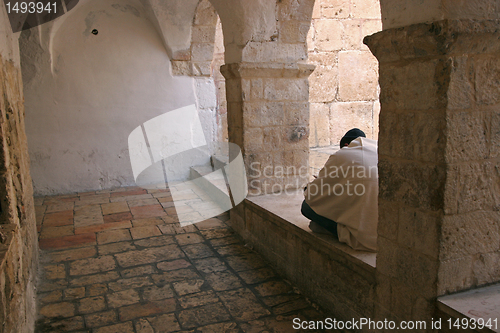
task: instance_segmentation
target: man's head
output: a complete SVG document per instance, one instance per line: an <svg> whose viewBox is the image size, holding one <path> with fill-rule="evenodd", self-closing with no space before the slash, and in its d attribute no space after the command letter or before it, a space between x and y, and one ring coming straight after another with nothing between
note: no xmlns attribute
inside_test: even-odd
<svg viewBox="0 0 500 333"><path fill-rule="evenodd" d="M349 130L340 141L340 148L342 148L349 145L353 140L359 137L366 137L365 133L359 129L358 128L354 128L350 130Z"/></svg>

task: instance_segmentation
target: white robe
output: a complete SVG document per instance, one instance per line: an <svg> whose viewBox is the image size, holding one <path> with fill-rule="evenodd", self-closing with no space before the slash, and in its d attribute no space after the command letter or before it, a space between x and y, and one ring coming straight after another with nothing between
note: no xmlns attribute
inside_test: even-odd
<svg viewBox="0 0 500 333"><path fill-rule="evenodd" d="M348 147L344 147L330 157L316 179L309 184L305 193L305 201L317 214L330 219L338 223L337 229L340 241L346 243L354 249L359 250L377 251L378 195L378 167L377 141L360 137L351 142Z"/></svg>

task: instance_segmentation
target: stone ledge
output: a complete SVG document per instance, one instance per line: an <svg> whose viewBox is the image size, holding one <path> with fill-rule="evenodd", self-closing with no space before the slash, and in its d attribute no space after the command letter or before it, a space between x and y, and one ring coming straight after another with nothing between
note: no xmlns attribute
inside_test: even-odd
<svg viewBox="0 0 500 333"><path fill-rule="evenodd" d="M232 63L221 66L221 72L226 79L245 78L306 78L312 74L316 66L312 64L302 63L262 63L243 62L239 63Z"/></svg>
<svg viewBox="0 0 500 333"><path fill-rule="evenodd" d="M257 209L263 209L269 214L274 216L276 221L283 222L279 224L288 231L294 233L313 246L321 248L324 251L331 251L331 256L339 256L367 270L374 270L376 266L376 253L367 252L354 250L347 245L340 242L330 235L317 233L312 232L309 228L310 220L303 216L300 211L301 205L304 198L302 190L293 190L286 194L272 194L261 196L247 198L246 200Z"/></svg>
<svg viewBox="0 0 500 333"><path fill-rule="evenodd" d="M437 307L440 312L443 319L443 326L449 324L446 321L451 318L453 324L456 319L478 319L482 318L486 321L491 318L493 326L496 323L492 320L497 320L496 325L498 326L491 329L487 328L480 330L467 330L470 332L500 332L500 284L497 284L489 286L467 291L441 297L437 299Z"/></svg>

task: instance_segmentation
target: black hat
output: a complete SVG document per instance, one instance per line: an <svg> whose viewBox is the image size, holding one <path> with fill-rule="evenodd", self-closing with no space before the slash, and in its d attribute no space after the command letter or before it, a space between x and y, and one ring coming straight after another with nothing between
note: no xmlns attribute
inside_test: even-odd
<svg viewBox="0 0 500 333"><path fill-rule="evenodd" d="M345 146L345 144L350 144L351 141L359 137L366 137L365 133L361 130L357 128L353 128L347 132L341 140L340 142L340 146L341 148Z"/></svg>

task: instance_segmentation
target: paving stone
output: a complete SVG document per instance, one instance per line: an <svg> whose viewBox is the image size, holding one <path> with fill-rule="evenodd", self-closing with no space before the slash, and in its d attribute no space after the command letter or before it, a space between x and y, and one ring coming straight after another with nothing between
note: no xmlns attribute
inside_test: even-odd
<svg viewBox="0 0 500 333"><path fill-rule="evenodd" d="M138 246L145 247L156 247L174 244L175 242L172 236L169 236L163 235L159 237L153 237L145 239L139 240L137 240L133 243Z"/></svg>
<svg viewBox="0 0 500 333"><path fill-rule="evenodd" d="M266 297L262 299L265 304L270 307L296 300L297 299L301 298L301 295L292 293L292 294L281 295L275 296Z"/></svg>
<svg viewBox="0 0 500 333"><path fill-rule="evenodd" d="M103 215L107 215L119 213L129 212L129 208L128 204L124 201L120 202L118 202L101 204L102 213Z"/></svg>
<svg viewBox="0 0 500 333"><path fill-rule="evenodd" d="M292 322L293 318L288 318L281 316L277 317L272 317L264 318L247 322L240 325L244 333L272 332L291 332ZM306 330L309 333L315 333L315 331ZM296 316L298 318L302 320L306 319L302 317Z"/></svg>
<svg viewBox="0 0 500 333"><path fill-rule="evenodd" d="M37 332L66 332L71 331L80 330L84 328L84 321L81 316L72 317L67 319L57 319L55 318L42 320L37 326L35 330Z"/></svg>
<svg viewBox="0 0 500 333"><path fill-rule="evenodd" d="M200 243L204 242L204 238L199 235L195 233L186 233L184 234L176 235L175 238L178 244L182 246L183 245L193 244Z"/></svg>
<svg viewBox="0 0 500 333"><path fill-rule="evenodd" d="M130 269L126 269L120 272L120 275L124 278L128 278L146 275L150 275L151 274L156 273L156 271L154 267L150 265L146 265L148 266L143 266L137 267Z"/></svg>
<svg viewBox="0 0 500 333"><path fill-rule="evenodd" d="M37 288L39 292L47 292L52 291L65 289L69 283L65 280L61 279L62 280L47 281Z"/></svg>
<svg viewBox="0 0 500 333"><path fill-rule="evenodd" d="M45 212L47 214L57 212L66 211L71 210L72 211L74 207L74 202L57 202L59 203L54 203L47 205L47 208Z"/></svg>
<svg viewBox="0 0 500 333"><path fill-rule="evenodd" d="M60 265L47 265L43 267L44 273L45 278L49 280L58 279L64 279L66 276L65 270L65 266L62 264L58 264Z"/></svg>
<svg viewBox="0 0 500 333"><path fill-rule="evenodd" d="M137 333L155 333L153 328L147 319L141 318L135 322L135 328Z"/></svg>
<svg viewBox="0 0 500 333"><path fill-rule="evenodd" d="M200 244L196 244L184 246L183 245L182 249L190 259L197 259L215 256L215 253L206 245L202 243L198 243Z"/></svg>
<svg viewBox="0 0 500 333"><path fill-rule="evenodd" d="M224 246L216 248L216 251L222 256L235 256L248 254L253 252L252 250L245 246L241 244L232 244L230 245Z"/></svg>
<svg viewBox="0 0 500 333"><path fill-rule="evenodd" d="M227 228L227 225L220 220L215 218L210 218L208 219L203 221L196 224L197 229L202 230L212 229L217 228Z"/></svg>
<svg viewBox="0 0 500 333"><path fill-rule="evenodd" d="M195 260L192 260L196 268L197 269L202 272L206 274L208 274L216 272L220 272L226 270L227 270L227 268L226 264L219 259L215 257L211 257L207 258Z"/></svg>
<svg viewBox="0 0 500 333"><path fill-rule="evenodd" d="M42 231L40 237L42 239L53 238L57 238L65 236L69 236L74 235L74 229L73 225L66 225L68 226L52 227L43 227L42 225Z"/></svg>
<svg viewBox="0 0 500 333"><path fill-rule="evenodd" d="M70 275L87 275L92 274L109 271L115 269L116 265L114 260L112 256L101 256L103 257L83 259L75 261L70 264Z"/></svg>
<svg viewBox="0 0 500 333"><path fill-rule="evenodd" d="M118 273L114 271L110 271L110 272L100 274L96 274L77 278L71 279L70 284L79 286L90 285L106 282L118 279L119 277Z"/></svg>
<svg viewBox="0 0 500 333"><path fill-rule="evenodd" d="M46 293L42 293L38 295L38 301L42 304L52 303L56 302L60 302L62 299L62 290L57 290L50 292Z"/></svg>
<svg viewBox="0 0 500 333"><path fill-rule="evenodd" d="M84 227L99 224L103 224L104 222L101 209L99 205L91 206L93 205L87 205L75 207L74 224L76 228Z"/></svg>
<svg viewBox="0 0 500 333"><path fill-rule="evenodd" d="M144 277L137 277L126 279L122 279L118 280L115 282L109 282L108 286L110 290L115 292L125 290L132 288L138 288L146 286L152 285L152 283L149 278L148 276Z"/></svg>
<svg viewBox="0 0 500 333"><path fill-rule="evenodd" d="M234 289L242 287L241 283L237 276L230 272L226 271L224 272L220 272L209 274L205 277L210 286L216 291L222 291Z"/></svg>
<svg viewBox="0 0 500 333"><path fill-rule="evenodd" d="M118 242L123 241L131 240L131 236L129 230L127 229L117 229L119 230L114 230L104 231L97 234L97 240L98 244L105 244Z"/></svg>
<svg viewBox="0 0 500 333"><path fill-rule="evenodd" d="M96 297L91 297L82 299L78 301L78 309L79 313L85 314L97 312L104 310L106 306L105 302L105 298L102 296L94 296Z"/></svg>
<svg viewBox="0 0 500 333"><path fill-rule="evenodd" d="M176 270L160 274L153 274L152 277L153 280L156 285L161 286L165 285L165 284L188 279L195 279L200 277L194 270L188 269L179 269L181 270Z"/></svg>
<svg viewBox="0 0 500 333"><path fill-rule="evenodd" d="M235 290L218 292L220 298L232 316L240 320L245 321L253 320L270 314L268 310L261 306L254 294L249 290L245 288Z"/></svg>
<svg viewBox="0 0 500 333"><path fill-rule="evenodd" d="M50 260L53 262L68 261L82 259L91 257L96 256L97 252L95 247L83 247L83 248L64 250L56 252L50 252Z"/></svg>
<svg viewBox="0 0 500 333"><path fill-rule="evenodd" d="M272 309L273 313L278 314L283 314L292 312L296 312L298 310L306 308L312 305L303 298L301 298L296 300L278 305L276 306Z"/></svg>
<svg viewBox="0 0 500 333"><path fill-rule="evenodd" d="M189 308L196 307L219 302L218 296L212 291L204 291L197 293L188 295L177 298L182 308L186 309Z"/></svg>
<svg viewBox="0 0 500 333"><path fill-rule="evenodd" d="M195 293L200 292L202 287L205 282L204 280L199 279L196 279L192 280L186 280L178 282L175 282L172 284L174 289L177 293L177 294L181 296L183 295Z"/></svg>
<svg viewBox="0 0 500 333"><path fill-rule="evenodd" d="M266 265L262 258L260 256L253 254L247 254L240 256L234 256L226 257L226 260L231 267L236 271L242 271L255 269L263 267Z"/></svg>
<svg viewBox="0 0 500 333"><path fill-rule="evenodd" d="M73 210L65 210L67 211L55 212L57 213L46 214L43 219L43 223L44 227L52 227L69 225L73 225ZM45 207L47 206L42 206Z"/></svg>
<svg viewBox="0 0 500 333"><path fill-rule="evenodd" d="M210 304L196 308L184 310L179 312L178 316L180 324L182 328L187 329L193 328L224 321L228 321L230 318L229 314L221 303Z"/></svg>
<svg viewBox="0 0 500 333"><path fill-rule="evenodd" d="M125 199L132 197L134 197L138 195L142 195L147 194L147 190L138 188L139 189L123 191L112 193L110 195L111 198L124 197L125 197ZM148 197L152 197L151 195Z"/></svg>
<svg viewBox="0 0 500 333"><path fill-rule="evenodd" d="M64 290L64 300L71 300L83 298L85 297L86 293L85 287L78 287L76 288L69 288Z"/></svg>
<svg viewBox="0 0 500 333"><path fill-rule="evenodd" d="M113 308L116 308L137 303L141 300L140 299L139 295L136 290L132 289L127 289L129 290L125 290L118 292L112 293L107 295L108 305Z"/></svg>
<svg viewBox="0 0 500 333"><path fill-rule="evenodd" d="M154 204L156 205L139 206L135 207L131 207L131 211L134 218L135 219L139 219L156 217L160 217L166 215L165 211L164 211L162 206L159 204Z"/></svg>
<svg viewBox="0 0 500 333"><path fill-rule="evenodd" d="M154 205L158 204L158 200L155 198L149 198L147 199L141 199L131 200L127 200L127 202L130 207L147 206Z"/></svg>
<svg viewBox="0 0 500 333"><path fill-rule="evenodd" d="M181 330L178 322L174 314L165 314L163 315L156 316L152 317L149 317L148 320L153 328L155 332L162 333L167 333Z"/></svg>
<svg viewBox="0 0 500 333"><path fill-rule="evenodd" d="M167 313L175 311L176 307L175 299L172 298L159 301L151 301L141 304L136 304L128 306L123 307L119 309L119 317L121 321L125 321L142 317L147 317L159 314Z"/></svg>
<svg viewBox="0 0 500 333"><path fill-rule="evenodd" d="M90 233L95 233L107 230L124 229L133 227L130 221L120 221L122 222L117 222L107 223L95 225L84 227L79 228L75 228L75 234Z"/></svg>
<svg viewBox="0 0 500 333"><path fill-rule="evenodd" d="M161 231L155 226L145 226L141 227L135 227L130 229L130 233L131 233L133 239L140 239L162 235Z"/></svg>
<svg viewBox="0 0 500 333"><path fill-rule="evenodd" d="M261 284L255 287L255 289L260 295L265 296L270 296L282 294L285 294L293 290L292 289L291 286L280 280L278 281L269 281Z"/></svg>
<svg viewBox="0 0 500 333"><path fill-rule="evenodd" d="M81 234L72 236L58 237L60 238L40 239L39 241L39 245L42 250L47 249L58 249L76 247L81 247L85 245L96 245L96 233L88 233L86 234Z"/></svg>
<svg viewBox="0 0 500 333"><path fill-rule="evenodd" d="M174 297L174 293L170 285L165 285L161 287L154 286L146 287L145 287L142 293L143 299L146 300L151 301L160 300L168 298Z"/></svg>
<svg viewBox="0 0 500 333"><path fill-rule="evenodd" d="M124 212L122 213L118 213L107 215L106 214L103 218L103 221L106 223L110 223L124 221L129 221L133 218L131 213L129 212Z"/></svg>
<svg viewBox="0 0 500 333"><path fill-rule="evenodd" d="M235 232L228 228L229 229L216 229L204 230L200 230L200 233L207 239L222 238L230 236L232 236L234 233Z"/></svg>
<svg viewBox="0 0 500 333"><path fill-rule="evenodd" d="M101 283L97 283L90 286L86 287L86 292L88 296L97 296L106 294L108 292L108 288L106 284Z"/></svg>
<svg viewBox="0 0 500 333"><path fill-rule="evenodd" d="M275 272L270 268L266 267L254 270L244 271L238 272L238 275L248 284L254 284L266 281L267 280L276 276Z"/></svg>
<svg viewBox="0 0 500 333"><path fill-rule="evenodd" d="M117 312L114 310L110 310L108 311L107 311L91 314L85 316L85 320L87 327L91 328L103 326L112 324L117 322L118 320Z"/></svg>
<svg viewBox="0 0 500 333"><path fill-rule="evenodd" d="M177 245L172 244L163 247L149 248L143 250L131 251L123 253L115 254L115 258L116 258L120 266L127 267L147 264L163 260L176 259L183 257L184 255Z"/></svg>
<svg viewBox="0 0 500 333"><path fill-rule="evenodd" d="M121 323L113 325L102 327L97 329L92 333L134 333L133 324L132 322L124 322L126 323Z"/></svg>
<svg viewBox="0 0 500 333"><path fill-rule="evenodd" d="M75 309L73 304L66 302L62 302L60 303L54 303L46 305L40 308L39 313L41 315L47 317L64 317L62 318L70 317L74 316L75 312Z"/></svg>
<svg viewBox="0 0 500 333"><path fill-rule="evenodd" d="M197 328L197 332L204 333L217 333L221 332L228 333L239 333L240 331L235 322L227 322L225 323L220 323L209 325L203 327ZM273 331L277 333L280 331Z"/></svg>
<svg viewBox="0 0 500 333"><path fill-rule="evenodd" d="M241 242L237 237L232 236L228 237L215 239L210 239L209 242L212 246L216 247L225 245L234 244Z"/></svg>
<svg viewBox="0 0 500 333"><path fill-rule="evenodd" d="M134 243L130 242L122 241L124 242L106 244L104 245L100 245L96 248L98 248L99 255L113 254L116 253L128 251L132 250L136 250L136 247L132 244Z"/></svg>
<svg viewBox="0 0 500 333"><path fill-rule="evenodd" d="M132 195L118 196L111 196L110 201L113 202L117 202L131 200L135 200L152 198L152 195L150 194L145 193L145 194Z"/></svg>
<svg viewBox="0 0 500 333"><path fill-rule="evenodd" d="M155 217L156 218L137 219L132 220L133 227L156 226L157 225L163 224L165 223L163 219Z"/></svg>
<svg viewBox="0 0 500 333"><path fill-rule="evenodd" d="M185 268L191 266L191 263L183 259L178 260L161 262L157 264L158 269L165 271L169 271L174 270Z"/></svg>

